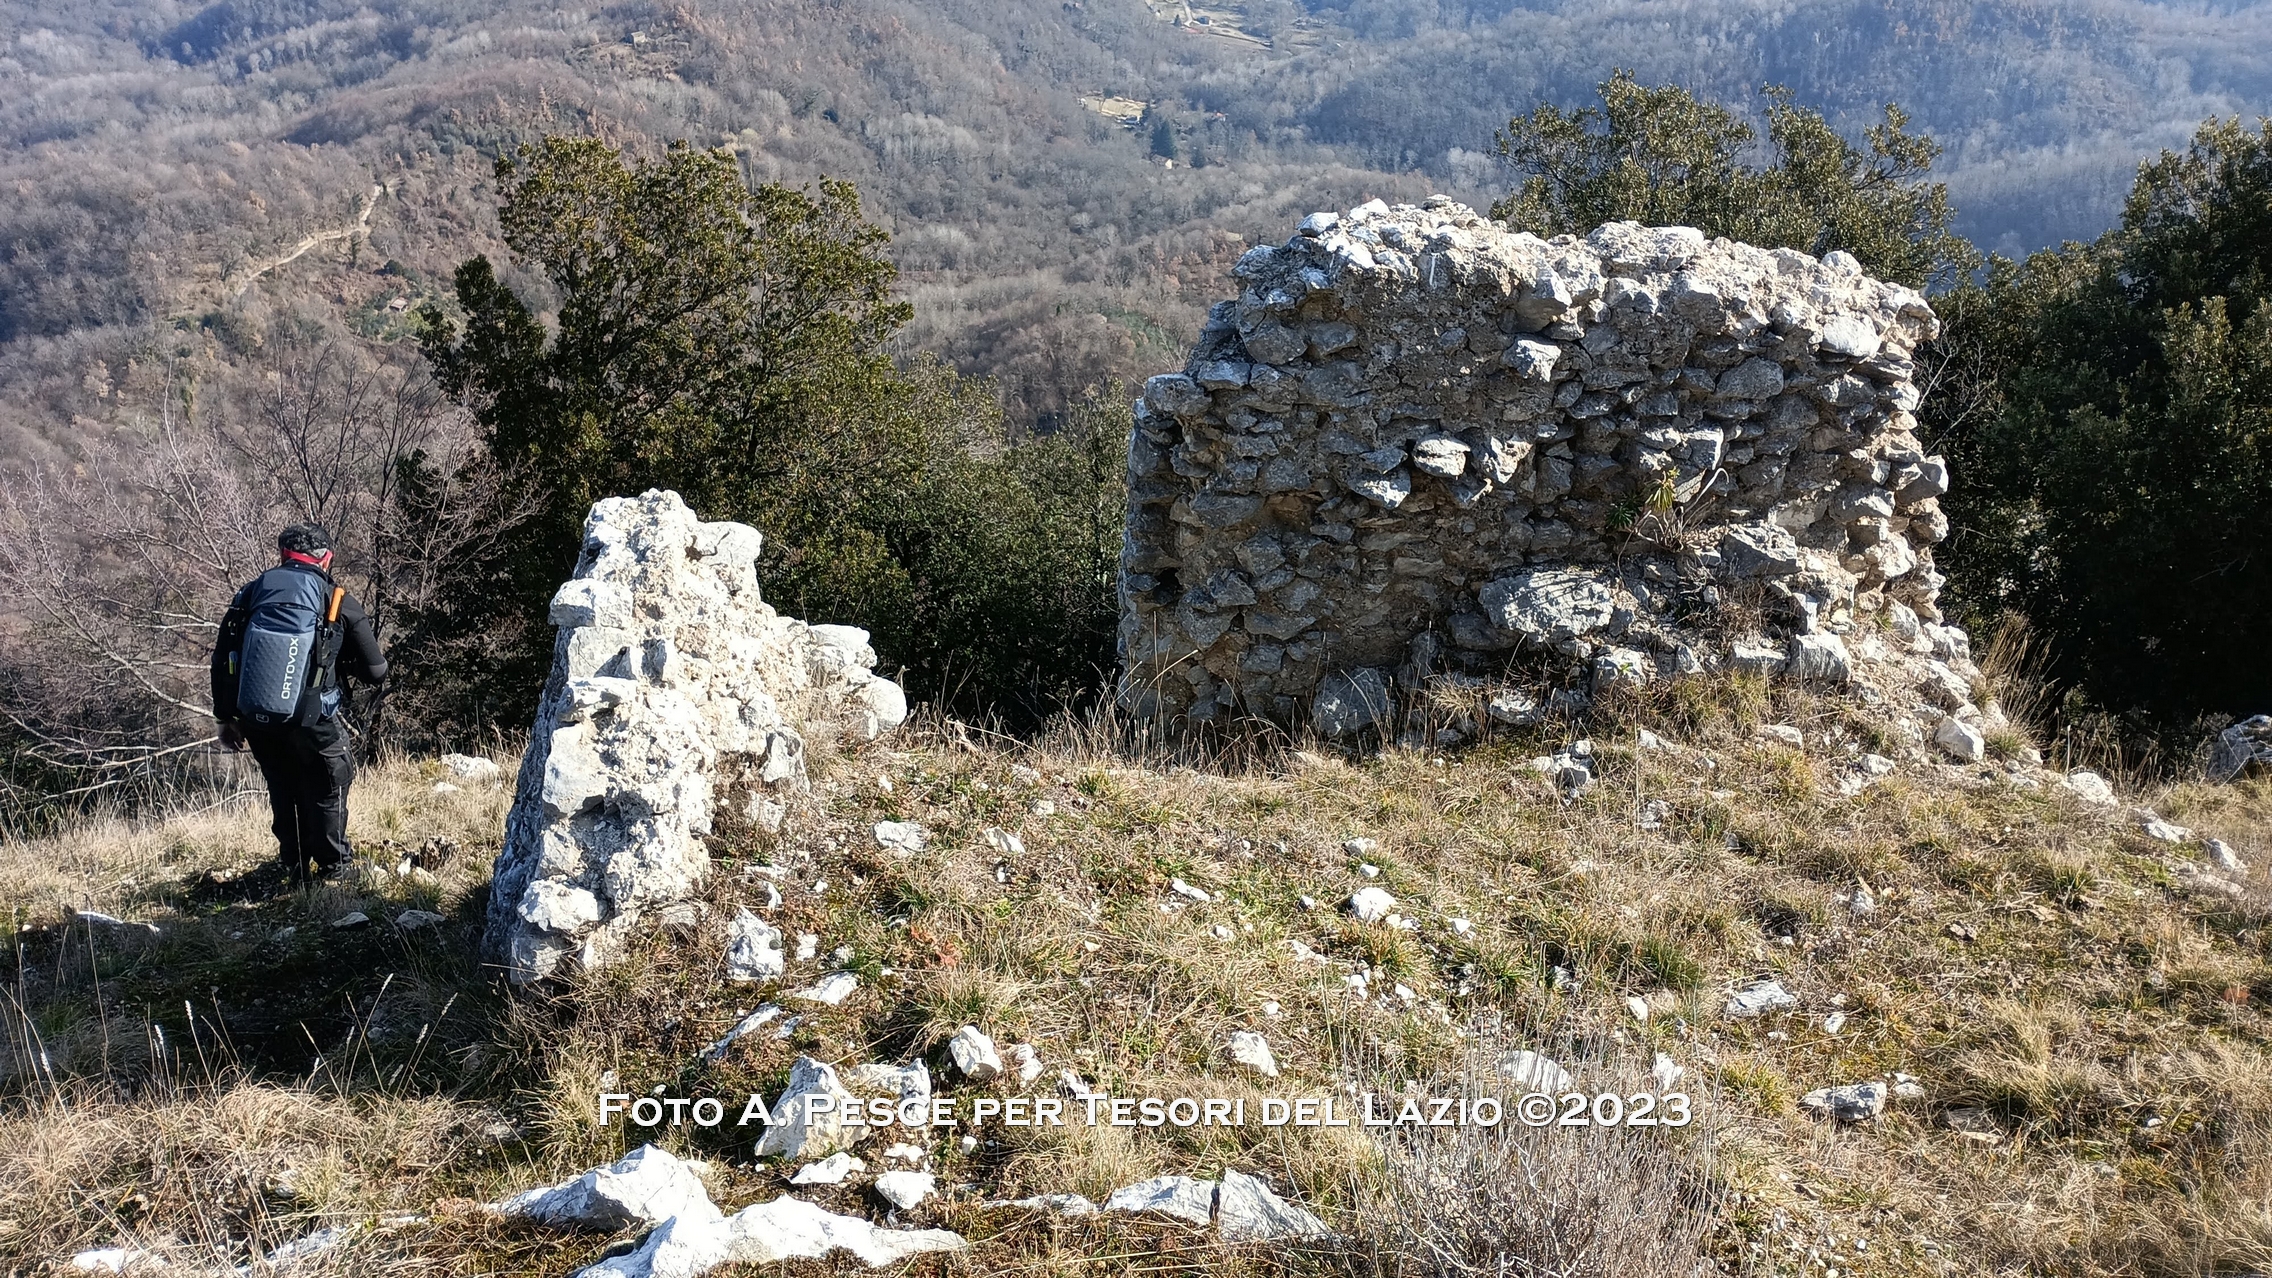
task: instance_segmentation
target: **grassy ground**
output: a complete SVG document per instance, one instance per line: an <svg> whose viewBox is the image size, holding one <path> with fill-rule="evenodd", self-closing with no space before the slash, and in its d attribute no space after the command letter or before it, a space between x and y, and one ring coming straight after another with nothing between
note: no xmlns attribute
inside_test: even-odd
<svg viewBox="0 0 2272 1278"><path fill-rule="evenodd" d="M2089 807L2039 772L1911 761L1852 798L1837 792L1849 754L1881 741L1858 707L1749 684L1692 682L1588 724L1601 782L1568 803L1528 761L1571 740L1546 728L1447 755L1255 753L1251 764L1192 768L1068 732L1034 747L926 732L818 761L815 793L779 839L722 840L700 935L657 935L620 965L558 992L510 994L481 969L475 941L507 793L494 787L435 794L435 764L396 760L358 783L353 837L388 869L437 836L462 850L431 870L287 892L261 874L266 814L250 805L0 847L0 898L12 907L0 1151L0 1273L37 1273L59 1255L120 1243L237 1259L322 1225L362 1224L340 1272L567 1274L611 1245L496 1222L472 1204L579 1170L649 1138L708 1163L718 1201L733 1207L780 1193L786 1171L750 1160L754 1130L596 1126L598 1092L770 1097L800 1052L842 1063L931 1058L961 1024L1039 1049L1043 1078L956 1091L1045 1094L1064 1068L1117 1095L1344 1096L1344 1085L1445 1092L1505 1046L1535 1047L1627 1092L1661 1051L1681 1065L1701 1121L1684 1131L1368 1136L1360 1129L996 1127L923 1139L946 1193L901 1218L963 1230L976 1246L919 1272L1464 1272L1412 1261L1415 1240L1512 1228L1508 1149L1563 1195L1511 1246L1569 1248L1569 1273L1678 1273L1701 1257L1724 1272L1760 1274L2235 1273L2272 1268L2271 787L2177 785L2130 799L2234 847L2254 868L2241 898L2193 887L2200 846L2151 842L2124 810ZM984 1199L1069 1190L1097 1197L1148 1174L1262 1173L1324 1214L1348 1240L1316 1251L1232 1248L1162 1225L1050 1221L980 1207ZM802 1005L791 1035L754 1034L713 1065L700 1050L770 994L723 981L723 921L772 888L778 927L819 938L786 986L847 966L863 987L840 1007ZM1900 1072L1923 1087L1870 1124L1835 1127L1798 1106L1807 1090ZM1795 1007L1750 1021L1721 1015L1730 988L1771 975L1799 996ZM1367 885L1389 890L1412 929L1358 923L1335 906ZM1233 1030L1263 1032L1284 1073L1264 1081L1225 1055ZM875 821L920 821L931 847L905 860L875 845ZM807 1194L837 1211L879 1211L857 1184ZM66 922L70 909L96 909L161 931ZM1800 726L1802 750L1756 739L1760 722ZM442 913L441 926L405 931L392 920L410 907ZM1023 852L996 852L988 828L1017 833ZM1606 1183L1656 1186L1611 1202ZM1644 726L1676 748L1641 748Z"/></svg>

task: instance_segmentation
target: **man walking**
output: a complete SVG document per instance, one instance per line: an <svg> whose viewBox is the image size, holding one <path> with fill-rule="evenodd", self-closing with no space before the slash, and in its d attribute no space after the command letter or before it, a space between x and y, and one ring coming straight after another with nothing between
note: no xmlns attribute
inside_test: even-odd
<svg viewBox="0 0 2272 1278"><path fill-rule="evenodd" d="M282 562L241 588L224 618L211 665L212 701L222 743L231 750L251 749L269 790L280 857L288 876L297 881L336 870L350 854L346 837L347 795L355 772L347 732L340 715L347 675L372 685L382 684L389 670L363 606L333 582L331 540L320 524L302 523L284 528L277 539Z"/></svg>

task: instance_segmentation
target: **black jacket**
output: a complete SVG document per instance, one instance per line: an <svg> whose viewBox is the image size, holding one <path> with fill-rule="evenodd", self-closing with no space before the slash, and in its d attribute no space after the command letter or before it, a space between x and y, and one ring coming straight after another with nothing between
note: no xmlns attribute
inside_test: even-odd
<svg viewBox="0 0 2272 1278"><path fill-rule="evenodd" d="M329 680L352 677L369 685L383 684L390 669L373 631L367 612L355 596L344 596L338 613L342 640L336 664L315 692L330 687ZM241 647L250 612L247 600L258 580L240 589L223 619L211 663L211 699L216 720L226 723L238 719L237 680L230 668L229 657ZM268 572L298 571L312 573L331 585L331 575L310 565L290 561Z"/></svg>

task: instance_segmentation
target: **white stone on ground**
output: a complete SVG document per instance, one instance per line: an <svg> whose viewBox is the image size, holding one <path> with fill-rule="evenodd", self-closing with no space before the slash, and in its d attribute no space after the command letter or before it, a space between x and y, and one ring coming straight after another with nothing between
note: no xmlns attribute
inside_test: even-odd
<svg viewBox="0 0 2272 1278"><path fill-rule="evenodd" d="M1010 1068L1021 1084L1030 1084L1044 1072L1045 1067L1033 1045L1019 1042L1009 1049L1006 1059Z"/></svg>
<svg viewBox="0 0 2272 1278"><path fill-rule="evenodd" d="M1985 738L1977 727L1952 715L1942 718L1934 730L1933 742L1953 758L1965 763L1979 762L1985 751Z"/></svg>
<svg viewBox="0 0 2272 1278"><path fill-rule="evenodd" d="M865 1163L847 1152L839 1151L822 1160L804 1165L790 1180L791 1185L834 1185L842 1183L852 1173L865 1170Z"/></svg>
<svg viewBox="0 0 2272 1278"><path fill-rule="evenodd" d="M839 1077L850 1088L860 1092L879 1092L891 1094L901 1099L929 1098L933 1092L932 1080L928 1066L920 1059L902 1067L884 1063L867 1063L854 1066L840 1072Z"/></svg>
<svg viewBox="0 0 2272 1278"><path fill-rule="evenodd" d="M1269 1044L1262 1034L1252 1031L1238 1031L1230 1034L1226 1047L1227 1054L1231 1060L1269 1078L1278 1078L1279 1068Z"/></svg>
<svg viewBox="0 0 2272 1278"><path fill-rule="evenodd" d="M2104 805L2115 805L2118 799L2111 786L2104 777L2092 771L2079 769L2068 773L2063 783L2065 787L2087 802Z"/></svg>
<svg viewBox="0 0 2272 1278"><path fill-rule="evenodd" d="M1212 895L1203 889L1190 884L1181 878L1177 877L1171 880L1170 889L1173 893L1199 903L1206 903L1212 901Z"/></svg>
<svg viewBox="0 0 2272 1278"><path fill-rule="evenodd" d="M87 1250L76 1253L66 1262L70 1269L82 1272L124 1274L148 1261L148 1267L163 1268L156 1254L142 1249L117 1247Z"/></svg>
<svg viewBox="0 0 2272 1278"><path fill-rule="evenodd" d="M1365 857L1378 850L1378 841L1369 837L1354 837L1345 841L1342 846L1345 853L1353 857Z"/></svg>
<svg viewBox="0 0 2272 1278"><path fill-rule="evenodd" d="M2164 820L2150 812L2142 812L2138 827L2146 837L2165 843L2181 844L2192 838L2192 831Z"/></svg>
<svg viewBox="0 0 2272 1278"><path fill-rule="evenodd" d="M882 848L904 857L924 851L928 847L929 833L920 825L913 822L884 821L875 824L873 832L876 843Z"/></svg>
<svg viewBox="0 0 2272 1278"><path fill-rule="evenodd" d="M2228 874L2244 877L2250 871L2247 863L2223 840L2211 838L2204 841L2204 848L2216 868Z"/></svg>
<svg viewBox="0 0 2272 1278"><path fill-rule="evenodd" d="M1501 1076L1518 1086L1534 1091L1559 1092L1569 1087L1574 1079L1569 1071L1557 1062L1537 1052L1525 1049L1504 1053L1497 1064Z"/></svg>
<svg viewBox="0 0 2272 1278"><path fill-rule="evenodd" d="M394 920L396 926L403 931L414 931L437 926L445 922L445 916L434 912L415 909L407 909L397 914Z"/></svg>
<svg viewBox="0 0 2272 1278"><path fill-rule="evenodd" d="M772 1120L755 1146L756 1157L776 1156L788 1160L820 1157L851 1144L841 1119L844 1105L856 1098L842 1083L832 1067L809 1056L800 1056L793 1064L786 1088L772 1106ZM816 1112L808 1105L808 1097L829 1096L835 1103L834 1107Z"/></svg>
<svg viewBox="0 0 2272 1278"><path fill-rule="evenodd" d="M1863 1083L1813 1090L1800 1099L1801 1106L1816 1113L1844 1122L1859 1122L1874 1118L1884 1111L1888 1091L1883 1083L1872 1081Z"/></svg>
<svg viewBox="0 0 2272 1278"><path fill-rule="evenodd" d="M1677 1085L1686 1071L1668 1054L1659 1052L1655 1054L1650 1077L1659 1092L1668 1091Z"/></svg>
<svg viewBox="0 0 2272 1278"><path fill-rule="evenodd" d="M1359 921L1369 923L1378 922L1386 918L1397 904L1396 898L1382 888L1368 887L1353 893L1348 900L1348 909Z"/></svg>
<svg viewBox="0 0 2272 1278"><path fill-rule="evenodd" d="M1007 856L1022 856L1026 850L1018 834L996 827L988 827L983 834L984 840L990 849L999 854Z"/></svg>
<svg viewBox="0 0 2272 1278"><path fill-rule="evenodd" d="M746 908L738 910L730 925L726 958L728 979L738 982L767 982L779 979L785 973L785 959L781 950L782 932Z"/></svg>
<svg viewBox="0 0 2272 1278"><path fill-rule="evenodd" d="M441 762L447 771L457 778L478 783L499 781L504 771L496 762L485 758L457 753L446 753L441 758Z"/></svg>
<svg viewBox="0 0 2272 1278"><path fill-rule="evenodd" d="M673 1218L718 1220L721 1216L692 1167L652 1143L631 1152L622 1159L551 1186L525 1191L492 1206L497 1214L527 1218L550 1226L597 1232L611 1232L635 1226L651 1227Z"/></svg>
<svg viewBox="0 0 2272 1278"><path fill-rule="evenodd" d="M1731 1018L1744 1019L1758 1016L1770 1011L1795 1005L1798 1001L1796 996L1785 989L1779 981L1765 980L1752 983L1732 993L1725 1006L1725 1014Z"/></svg>
<svg viewBox="0 0 2272 1278"><path fill-rule="evenodd" d="M1212 1223L1217 1186L1215 1182L1179 1175L1168 1175L1149 1179L1115 1190L1100 1209L1112 1213L1161 1215L1203 1227Z"/></svg>
<svg viewBox="0 0 2272 1278"><path fill-rule="evenodd" d="M719 1039L703 1050L703 1058L710 1063L717 1063L724 1060L735 1042L775 1019L783 1010L775 1004L765 1004L743 1017Z"/></svg>
<svg viewBox="0 0 2272 1278"><path fill-rule="evenodd" d="M974 1025L966 1025L949 1040L948 1053L957 1070L971 1081L985 1081L998 1076L1004 1068L1001 1057L993 1041Z"/></svg>
<svg viewBox="0 0 2272 1278"><path fill-rule="evenodd" d="M873 1183L877 1192L901 1210L911 1209L929 1198L936 1189L937 1178L932 1173L902 1169L879 1174Z"/></svg>
<svg viewBox="0 0 2272 1278"><path fill-rule="evenodd" d="M1317 1216L1278 1197L1263 1180L1226 1168L1218 1191L1216 1225L1222 1240L1233 1243L1263 1242L1285 1239L1312 1239L1330 1236L1331 1232Z"/></svg>
<svg viewBox="0 0 2272 1278"><path fill-rule="evenodd" d="M892 1265L922 1253L964 1250L968 1244L960 1235L944 1230L897 1230L880 1228L863 1219L831 1213L797 1198L785 1196L747 1208L724 1220L704 1222L673 1220L651 1233L636 1251L604 1259L581 1271L577 1278L694 1278L724 1264L764 1265L795 1259L821 1259L838 1250L848 1251L869 1267Z"/></svg>
<svg viewBox="0 0 2272 1278"><path fill-rule="evenodd" d="M860 987L860 981L856 974L846 971L828 973L811 987L790 993L789 997L833 1006L841 1003Z"/></svg>
<svg viewBox="0 0 2272 1278"><path fill-rule="evenodd" d="M1755 734L1758 738L1779 742L1795 749L1804 747L1804 735L1802 730L1794 726L1785 724L1760 725Z"/></svg>

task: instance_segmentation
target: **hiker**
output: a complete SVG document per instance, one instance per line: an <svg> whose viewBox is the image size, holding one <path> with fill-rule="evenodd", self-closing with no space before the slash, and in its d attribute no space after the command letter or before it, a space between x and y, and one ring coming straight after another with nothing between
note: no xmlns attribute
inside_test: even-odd
<svg viewBox="0 0 2272 1278"><path fill-rule="evenodd" d="M277 539L282 562L241 588L223 619L211 666L212 701L222 744L233 751L250 748L268 786L280 858L288 875L297 882L336 870L348 858L347 799L354 772L347 728L340 713L347 675L374 686L383 685L389 669L362 605L331 579L331 537L318 523L300 523L284 528Z"/></svg>

